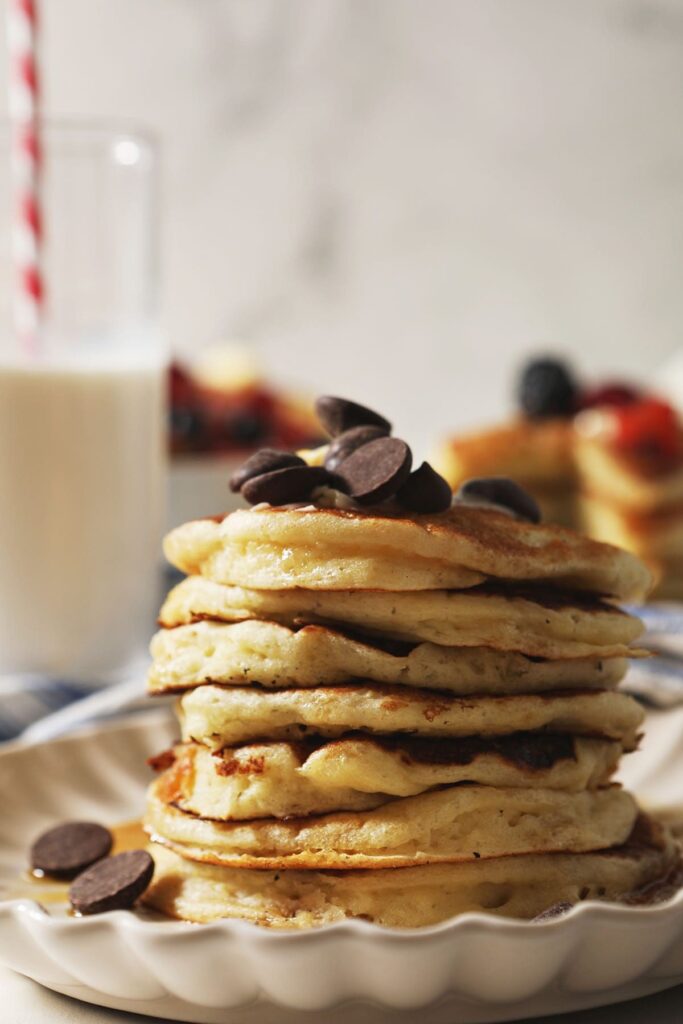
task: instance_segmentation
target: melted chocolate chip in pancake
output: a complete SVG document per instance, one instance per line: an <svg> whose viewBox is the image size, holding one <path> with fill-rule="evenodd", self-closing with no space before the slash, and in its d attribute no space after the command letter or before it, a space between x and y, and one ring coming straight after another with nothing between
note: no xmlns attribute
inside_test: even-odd
<svg viewBox="0 0 683 1024"><path fill-rule="evenodd" d="M541 606L554 610L574 608L589 612L608 611L612 613L624 614L621 609L610 603L601 595L588 592L556 587L542 581L531 581L524 583L497 581L490 580L468 590L471 595L477 595L527 600Z"/></svg>
<svg viewBox="0 0 683 1024"><path fill-rule="evenodd" d="M440 739L416 737L372 739L380 746L386 749L403 751L410 761L437 764L470 764L477 756L485 753L496 754L506 760L531 769L547 769L563 759L575 759L574 737L566 734L531 732L518 732L505 736L484 738L479 736Z"/></svg>

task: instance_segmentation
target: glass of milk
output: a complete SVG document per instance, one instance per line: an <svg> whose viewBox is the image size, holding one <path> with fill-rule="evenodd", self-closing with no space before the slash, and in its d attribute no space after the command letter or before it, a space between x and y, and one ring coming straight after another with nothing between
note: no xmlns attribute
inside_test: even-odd
<svg viewBox="0 0 683 1024"><path fill-rule="evenodd" d="M44 131L43 213L46 296L43 331L37 354L27 353L15 336L12 323L12 283L9 127L0 128L0 678L28 672L99 684L120 678L142 654L152 630L157 603L165 473L164 456L165 354L158 327L156 303L156 187L154 146L138 133L89 125L47 124Z"/></svg>

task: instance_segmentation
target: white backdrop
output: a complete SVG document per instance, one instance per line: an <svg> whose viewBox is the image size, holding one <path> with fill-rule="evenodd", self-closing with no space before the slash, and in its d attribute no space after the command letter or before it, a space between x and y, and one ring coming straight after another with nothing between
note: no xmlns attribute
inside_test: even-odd
<svg viewBox="0 0 683 1024"><path fill-rule="evenodd" d="M43 0L46 108L50 114L131 118L156 130L164 148L163 317L175 346L184 350L226 334L253 339L275 370L314 389L347 392L377 403L413 437L499 413L521 353L545 346L570 348L588 371L616 369L646 373L679 347L683 317L683 2L679 0Z"/></svg>

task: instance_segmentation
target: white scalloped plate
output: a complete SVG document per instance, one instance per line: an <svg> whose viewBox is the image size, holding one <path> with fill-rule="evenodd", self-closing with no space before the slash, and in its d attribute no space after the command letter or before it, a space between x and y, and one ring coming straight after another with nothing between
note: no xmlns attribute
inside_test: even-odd
<svg viewBox="0 0 683 1024"><path fill-rule="evenodd" d="M305 933L271 932L243 922L229 921L200 926L165 920L150 914L118 912L82 919L69 918L61 907L19 898L0 902L0 961L52 989L99 1005L203 1024L291 1023L352 1020L359 1024L415 1020L417 1010L421 1024L481 1024L602 1005L655 992L683 981L683 892L669 903L647 909L586 902L564 917L538 925L470 914L436 927L406 932L380 929L359 920ZM30 747L13 745L0 752L0 896L16 888L31 840L45 827L64 818L89 817L113 825L140 815L148 773L144 761L172 741L175 725L168 714L156 711L112 725L86 730L72 737ZM628 759L625 777L649 807L674 806L683 796L673 781L683 779L683 709L650 717L644 750Z"/></svg>

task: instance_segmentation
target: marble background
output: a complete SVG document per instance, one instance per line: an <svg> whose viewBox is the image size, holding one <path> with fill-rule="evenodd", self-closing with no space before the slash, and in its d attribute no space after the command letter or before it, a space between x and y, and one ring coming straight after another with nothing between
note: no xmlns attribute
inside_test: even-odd
<svg viewBox="0 0 683 1024"><path fill-rule="evenodd" d="M186 352L207 341L229 336L249 339L277 373L317 390L335 390L377 403L420 442L443 428L497 415L510 400L510 379L524 353L541 348L567 348L586 372L623 370L648 375L681 345L683 309L683 0L43 0L45 105L49 115L127 118L156 130L163 149L163 320L175 347Z"/></svg>

